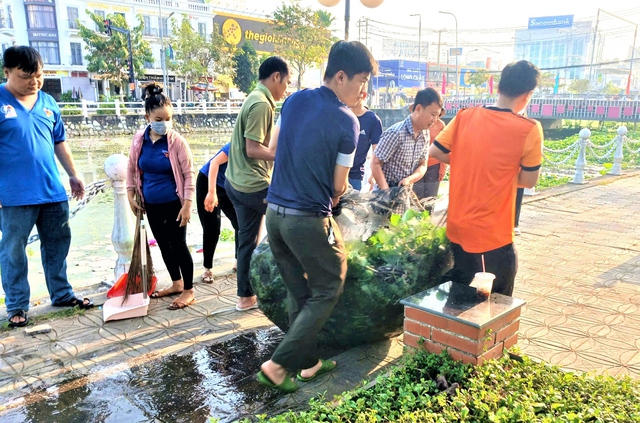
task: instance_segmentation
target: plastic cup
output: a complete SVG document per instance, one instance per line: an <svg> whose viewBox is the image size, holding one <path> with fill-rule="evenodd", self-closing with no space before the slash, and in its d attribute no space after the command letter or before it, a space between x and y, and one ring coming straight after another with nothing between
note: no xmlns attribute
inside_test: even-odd
<svg viewBox="0 0 640 423"><path fill-rule="evenodd" d="M487 272L479 272L475 274L474 280L478 296L482 298L488 298L491 294L493 282L495 278L494 274Z"/></svg>

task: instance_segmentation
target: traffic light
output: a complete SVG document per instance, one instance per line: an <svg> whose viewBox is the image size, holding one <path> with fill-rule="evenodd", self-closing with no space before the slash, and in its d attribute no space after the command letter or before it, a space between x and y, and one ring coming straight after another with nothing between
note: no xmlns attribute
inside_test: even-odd
<svg viewBox="0 0 640 423"><path fill-rule="evenodd" d="M109 35L110 37L112 34L111 25L111 21L110 19L106 19L103 21L105 28L105 34Z"/></svg>

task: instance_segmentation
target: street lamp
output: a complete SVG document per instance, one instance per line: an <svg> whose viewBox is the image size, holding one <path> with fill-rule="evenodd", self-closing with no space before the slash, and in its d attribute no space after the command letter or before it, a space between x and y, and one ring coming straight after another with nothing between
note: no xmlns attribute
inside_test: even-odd
<svg viewBox="0 0 640 423"><path fill-rule="evenodd" d="M455 35L456 57L456 97L460 98L459 97L459 61L458 56L459 58L458 51L458 25L456 16L452 13L451 12L439 11L438 13L451 15L454 18L455 22Z"/></svg>
<svg viewBox="0 0 640 423"><path fill-rule="evenodd" d="M474 49L466 53L465 60L465 65L469 66L468 65L468 55L473 52L478 51L478 49Z"/></svg>
<svg viewBox="0 0 640 423"><path fill-rule="evenodd" d="M165 52L164 46L163 27L164 22L162 16L162 0L158 0L159 16L159 32L160 40L161 48L160 46L161 60L161 66L163 81L163 89L167 90L167 82ZM175 12L171 12L167 17L167 21Z"/></svg>
<svg viewBox="0 0 640 423"><path fill-rule="evenodd" d="M349 37L350 6L350 0L345 0L345 41L348 41ZM378 7L385 0L359 0L365 7L372 8ZM332 7L337 5L341 0L317 0L321 5L327 7Z"/></svg>
<svg viewBox="0 0 640 423"><path fill-rule="evenodd" d="M419 88L422 88L422 84L421 65L421 14L411 14L412 17L417 16L419 19L419 31L418 52L418 64L419 84Z"/></svg>

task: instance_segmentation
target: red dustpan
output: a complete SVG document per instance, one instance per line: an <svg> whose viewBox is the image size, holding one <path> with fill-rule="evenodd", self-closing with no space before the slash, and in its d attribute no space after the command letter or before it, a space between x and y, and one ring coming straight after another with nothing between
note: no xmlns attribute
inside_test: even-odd
<svg viewBox="0 0 640 423"><path fill-rule="evenodd" d="M108 299L103 305L103 321L119 320L146 316L148 312L148 308L150 301L147 291L148 282L147 279L147 247L146 226L145 222L142 218L140 221L140 256L142 269L141 273L142 283L142 293L131 294L127 297L121 296Z"/></svg>

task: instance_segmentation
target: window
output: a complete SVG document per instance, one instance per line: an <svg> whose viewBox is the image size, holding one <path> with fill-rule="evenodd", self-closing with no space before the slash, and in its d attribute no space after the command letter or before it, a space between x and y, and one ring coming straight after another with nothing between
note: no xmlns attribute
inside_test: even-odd
<svg viewBox="0 0 640 423"><path fill-rule="evenodd" d="M13 28L12 14L12 10L10 5L8 5L7 8L7 27L9 28Z"/></svg>
<svg viewBox="0 0 640 423"><path fill-rule="evenodd" d="M144 68L147 69L152 69L154 67L154 63L152 62L145 61L144 64Z"/></svg>
<svg viewBox="0 0 640 423"><path fill-rule="evenodd" d="M169 18L162 18L160 21L160 17L158 20L159 26L162 25L161 28L163 36L169 36L168 19Z"/></svg>
<svg viewBox="0 0 640 423"><path fill-rule="evenodd" d="M43 60L44 64L51 64L60 65L60 58L58 44L57 42L39 41L31 41L31 47L35 48L40 54Z"/></svg>
<svg viewBox="0 0 640 423"><path fill-rule="evenodd" d="M78 20L79 16L78 13L78 8L72 7L67 7L67 10L69 29L79 29Z"/></svg>
<svg viewBox="0 0 640 423"><path fill-rule="evenodd" d="M206 37L206 23L198 23L198 32L201 37Z"/></svg>
<svg viewBox="0 0 640 423"><path fill-rule="evenodd" d="M126 17L124 13L120 12L117 12L114 14L122 16L126 21Z"/></svg>
<svg viewBox="0 0 640 423"><path fill-rule="evenodd" d="M83 64L82 59L82 47L80 43L70 43L71 49L71 65L81 65Z"/></svg>
<svg viewBox="0 0 640 423"><path fill-rule="evenodd" d="M104 21L105 17L106 19L105 12L101 10L94 10L94 14L100 18L100 20ZM95 24L95 29L96 31L100 32L102 31L101 27L97 24Z"/></svg>
<svg viewBox="0 0 640 423"><path fill-rule="evenodd" d="M26 8L28 29L56 29L55 6L37 5L27 5Z"/></svg>
<svg viewBox="0 0 640 423"><path fill-rule="evenodd" d="M4 9L0 9L0 28L4 28L5 26L5 14Z"/></svg>

